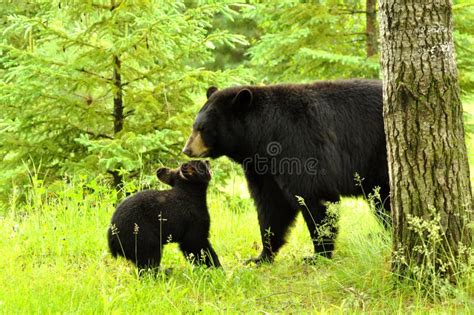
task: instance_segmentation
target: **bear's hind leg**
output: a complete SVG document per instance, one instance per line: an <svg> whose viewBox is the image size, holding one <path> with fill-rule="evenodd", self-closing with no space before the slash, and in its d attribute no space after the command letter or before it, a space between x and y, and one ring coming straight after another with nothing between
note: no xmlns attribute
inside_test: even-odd
<svg viewBox="0 0 474 315"><path fill-rule="evenodd" d="M139 269L151 269L158 270L161 262L163 247L161 243L159 238L153 233L153 229L146 224L142 224L136 235L133 235L133 238L129 238L128 241L129 254L127 257L136 264Z"/></svg>
<svg viewBox="0 0 474 315"><path fill-rule="evenodd" d="M162 252L163 248L164 247L158 248L154 246L155 247L148 252L146 253L141 253L141 254L138 252L135 258L135 254L131 259L136 265L140 270L145 269L147 269L158 270L160 266L162 256Z"/></svg>
<svg viewBox="0 0 474 315"><path fill-rule="evenodd" d="M216 253L207 239L201 239L197 238L187 237L180 244L180 248L184 255L187 260L194 264L199 265L204 264L208 267L221 267L220 262Z"/></svg>

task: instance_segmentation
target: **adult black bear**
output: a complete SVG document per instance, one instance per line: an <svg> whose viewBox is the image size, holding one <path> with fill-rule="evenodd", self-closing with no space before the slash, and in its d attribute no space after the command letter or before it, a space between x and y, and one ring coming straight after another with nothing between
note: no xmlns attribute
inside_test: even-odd
<svg viewBox="0 0 474 315"><path fill-rule="evenodd" d="M263 249L256 262L271 261L285 241L285 236L300 207L295 196L303 196L309 211L304 208L303 215L311 235L316 253L331 257L334 246L336 227L332 227L332 236L318 235L317 226L322 223L328 213L324 201L337 202L341 196L359 195L363 192L354 182L355 172L365 179L362 184L367 192L379 185L381 198L389 206L389 189L387 159L382 111L382 89L380 81L371 80L319 81L312 84L233 87L219 91L214 86L207 90L208 100L199 112L195 120L192 133L183 150L187 156L216 158L225 155L243 166L249 189L257 207Z"/></svg>
<svg viewBox="0 0 474 315"><path fill-rule="evenodd" d="M139 269L159 267L162 255L163 245L170 242L177 242L186 258L197 264L203 263L209 266L220 266L219 260L208 239L209 237L210 219L206 203L206 195L208 184L211 178L208 161L190 161L173 170L166 168L157 169L157 176L159 180L173 187L171 190L162 191L150 190L139 192L129 197L119 204L111 220L111 226L108 231L108 240L110 251L114 257L120 255L134 262Z"/></svg>

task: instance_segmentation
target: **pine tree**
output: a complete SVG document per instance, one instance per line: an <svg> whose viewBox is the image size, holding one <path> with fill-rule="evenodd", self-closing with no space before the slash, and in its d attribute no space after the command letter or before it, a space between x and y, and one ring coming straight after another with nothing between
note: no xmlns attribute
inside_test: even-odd
<svg viewBox="0 0 474 315"><path fill-rule="evenodd" d="M224 82L233 75L209 71L202 67L213 60L212 49L216 43L239 44L246 43L243 37L212 28L213 16L218 13L231 17L235 13L225 4L213 1L192 2L185 5L183 1L118 1L37 1L25 2L26 6L6 4L0 5L4 37L0 47L0 102L2 108L0 116L0 157L5 171L0 178L3 189L14 180L18 181L24 173L24 164L34 163L51 177L67 173L112 174L115 185L120 187L123 175L137 172L142 168L156 167L160 162L175 157L179 153L194 113L194 96L201 95L209 83Z"/></svg>
<svg viewBox="0 0 474 315"><path fill-rule="evenodd" d="M326 0L313 2L301 2L287 1L271 2L263 1L256 4L254 10L249 10L247 14L256 20L262 36L249 50L251 57L251 65L256 68L265 70L260 72L259 79L270 82L291 81L295 82L325 79L356 77L377 78L379 73L379 64L376 52L376 30L374 23L375 6L373 2L367 1L372 7L365 9L366 1L353 1Z"/></svg>

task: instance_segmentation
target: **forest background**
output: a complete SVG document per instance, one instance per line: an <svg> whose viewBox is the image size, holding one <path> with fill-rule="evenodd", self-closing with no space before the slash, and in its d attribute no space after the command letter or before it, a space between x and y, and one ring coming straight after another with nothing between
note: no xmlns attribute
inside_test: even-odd
<svg viewBox="0 0 474 315"><path fill-rule="evenodd" d="M472 309L473 277L436 304L423 297L422 291L393 291L389 280L390 233L382 230L371 214L371 209L359 199L345 199L340 206L342 228L335 260L311 267L302 264L300 257L310 253L310 243L302 222L297 222L291 240L274 267L246 268L241 262L258 252L259 240L256 213L247 192L240 168L224 158L212 162L214 173L210 193L213 240L228 273L201 271L186 265L176 248L171 249L163 264L178 265L178 274L172 279L140 281L126 262L112 260L106 252L105 232L116 202L126 194L148 187L165 188L157 183L154 173L162 165L173 167L186 160L181 151L197 111L205 101L207 86L225 87L240 84L264 84L360 77L380 78L376 1L329 0L313 1L247 1L243 3L224 1L167 1L147 0L41 1L5 0L0 3L0 196L0 230L4 236L0 243L1 273L0 311L24 309L63 311L119 310L126 311L163 310L264 311L357 309L395 311L408 308L427 309L449 307L456 311ZM456 55L464 109L470 166L474 165L474 3L470 1L453 1ZM73 274L78 283L68 281ZM53 290L55 297L45 302Z"/></svg>

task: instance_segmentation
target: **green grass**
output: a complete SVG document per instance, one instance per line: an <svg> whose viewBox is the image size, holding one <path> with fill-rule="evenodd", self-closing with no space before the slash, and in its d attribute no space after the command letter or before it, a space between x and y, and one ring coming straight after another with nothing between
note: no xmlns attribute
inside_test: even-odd
<svg viewBox="0 0 474 315"><path fill-rule="evenodd" d="M260 267L243 265L245 259L258 254L260 245L256 214L250 199L238 197L238 189L234 190L235 195L230 197L213 188L209 197L212 222L212 241L224 267L224 271L193 267L185 262L176 245L166 246L162 266L173 268L171 275L154 278L149 276L139 279L133 266L122 259L115 260L108 254L105 234L114 206L115 194L99 186L94 194L84 193L82 187L71 184L65 185L61 191L51 192L38 184L31 191L31 199L28 206L10 209L0 221L0 312L69 312L90 313L95 312L142 313L155 312L159 313L198 312L318 312L327 313L351 311L390 312L418 311L423 312L468 312L473 306L469 296L472 291L472 282L461 287L454 296L436 304L409 288L393 289L393 279L389 271L390 236L380 228L363 200L347 199L341 203L341 231L337 243L337 251L333 260L320 260L315 266L302 263L302 257L312 254L311 243L304 223L299 216L289 240L273 264Z"/></svg>
<svg viewBox="0 0 474 315"><path fill-rule="evenodd" d="M37 181L28 191L29 198L26 205L9 207L0 211L0 313L34 312L47 313L188 313L201 311L205 313L223 312L280 313L335 313L358 312L383 313L473 313L474 275L455 290L453 294L435 302L426 297L419 291L407 285L395 287L389 264L391 246L389 233L383 231L370 212L366 203L360 199L346 199L338 206L341 212L340 229L335 256L332 260L321 259L314 265L303 264L302 258L312 254L311 243L303 219L299 216L286 245L273 264L259 267L243 265L245 260L258 254L261 246L256 213L252 202L245 193L241 196L243 178L237 178L224 190L211 187L209 199L212 222L211 239L224 267L220 270L193 267L184 260L176 245L166 245L162 266L173 269L171 275L137 277L136 269L124 259L113 259L107 252L106 232L114 207L116 194L99 185L91 184L95 192L84 190L81 184L63 183L47 188ZM474 138L467 139L471 165L474 165ZM474 114L474 104L465 108Z"/></svg>

